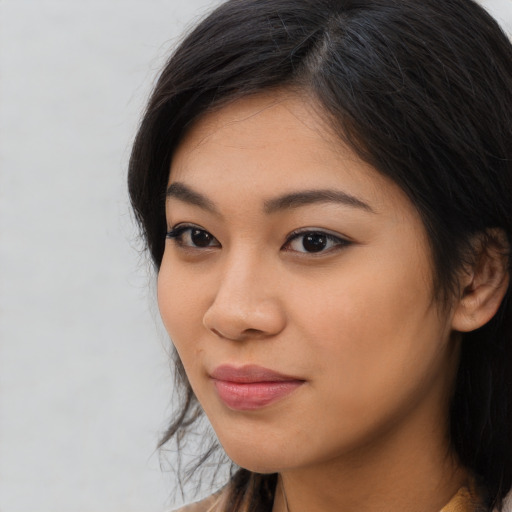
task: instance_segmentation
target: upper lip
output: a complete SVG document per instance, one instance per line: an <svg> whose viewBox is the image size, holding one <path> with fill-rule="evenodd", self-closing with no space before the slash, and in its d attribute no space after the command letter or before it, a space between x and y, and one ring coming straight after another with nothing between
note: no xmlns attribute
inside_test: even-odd
<svg viewBox="0 0 512 512"><path fill-rule="evenodd" d="M245 365L240 367L229 365L220 365L213 370L210 375L215 380L238 383L272 382L289 381L296 381L303 380L298 378L280 373L258 365Z"/></svg>

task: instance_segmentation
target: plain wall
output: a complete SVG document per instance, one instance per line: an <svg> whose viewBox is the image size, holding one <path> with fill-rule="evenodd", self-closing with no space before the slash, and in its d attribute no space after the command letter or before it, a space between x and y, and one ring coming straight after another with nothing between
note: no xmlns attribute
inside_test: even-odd
<svg viewBox="0 0 512 512"><path fill-rule="evenodd" d="M143 106L158 69L181 31L212 1L109 0L105 1L5 0L0 2L0 511L5 512L120 512L165 510L174 486L173 475L161 473L155 445L168 417L172 382L167 361L166 336L160 333L147 266L139 256L135 230L128 205L125 178L130 146Z"/></svg>
<svg viewBox="0 0 512 512"><path fill-rule="evenodd" d="M171 474L161 474L155 445L168 416L172 383L167 360L167 340L159 323L154 298L154 288L146 264L137 251L136 233L128 206L125 178L130 145L147 94L158 70L180 33L213 2L206 0L90 0L0 0L0 512L158 512L168 508L175 483ZM485 1L512 34L512 0Z"/></svg>

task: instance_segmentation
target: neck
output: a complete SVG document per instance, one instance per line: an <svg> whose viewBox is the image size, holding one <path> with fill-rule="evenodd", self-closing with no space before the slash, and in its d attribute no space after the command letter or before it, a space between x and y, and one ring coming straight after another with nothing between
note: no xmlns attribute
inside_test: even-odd
<svg viewBox="0 0 512 512"><path fill-rule="evenodd" d="M407 433L393 431L384 442L370 443L365 447L343 456L311 467L280 472L273 512L368 512L395 512L402 509L411 512L438 512L468 479L468 472L458 464L456 456L451 453L445 435L445 429L439 428L434 436L431 431L420 437L417 430L411 433L412 439L403 438Z"/></svg>

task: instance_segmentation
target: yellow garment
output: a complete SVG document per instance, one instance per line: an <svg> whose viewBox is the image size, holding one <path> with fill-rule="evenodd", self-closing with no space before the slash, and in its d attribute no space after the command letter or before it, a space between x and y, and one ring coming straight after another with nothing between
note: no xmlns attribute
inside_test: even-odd
<svg viewBox="0 0 512 512"><path fill-rule="evenodd" d="M482 508L482 503L475 490L469 488L464 485L449 502L439 512L480 512L486 509ZM224 512L222 509L222 493L211 496L200 502L192 504L180 509L175 512Z"/></svg>
<svg viewBox="0 0 512 512"><path fill-rule="evenodd" d="M476 491L467 487L462 487L450 501L447 505L442 508L440 512L478 512L483 510L482 503Z"/></svg>

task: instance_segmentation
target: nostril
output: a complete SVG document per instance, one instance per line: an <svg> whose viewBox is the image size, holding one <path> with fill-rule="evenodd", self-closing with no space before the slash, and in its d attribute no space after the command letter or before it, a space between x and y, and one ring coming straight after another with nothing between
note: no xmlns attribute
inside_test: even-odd
<svg viewBox="0 0 512 512"><path fill-rule="evenodd" d="M203 324L205 328L220 338L230 340L241 340L249 338L261 338L279 333L284 327L286 323L286 317L281 305L275 300L252 298L250 302L247 297L243 300L234 301L230 298L222 297L218 295L215 301L205 312L203 318Z"/></svg>
<svg viewBox="0 0 512 512"><path fill-rule="evenodd" d="M244 335L253 337L258 336L264 334L264 332L260 330L251 328L243 331L243 333Z"/></svg>
<svg viewBox="0 0 512 512"><path fill-rule="evenodd" d="M252 328L241 331L236 334L223 332L215 328L210 328L210 331L218 337L235 341L241 340L249 338L254 338L262 336L266 334L261 330Z"/></svg>
<svg viewBox="0 0 512 512"><path fill-rule="evenodd" d="M225 338L225 336L220 332L218 330L214 328L210 328L210 331L219 337Z"/></svg>

